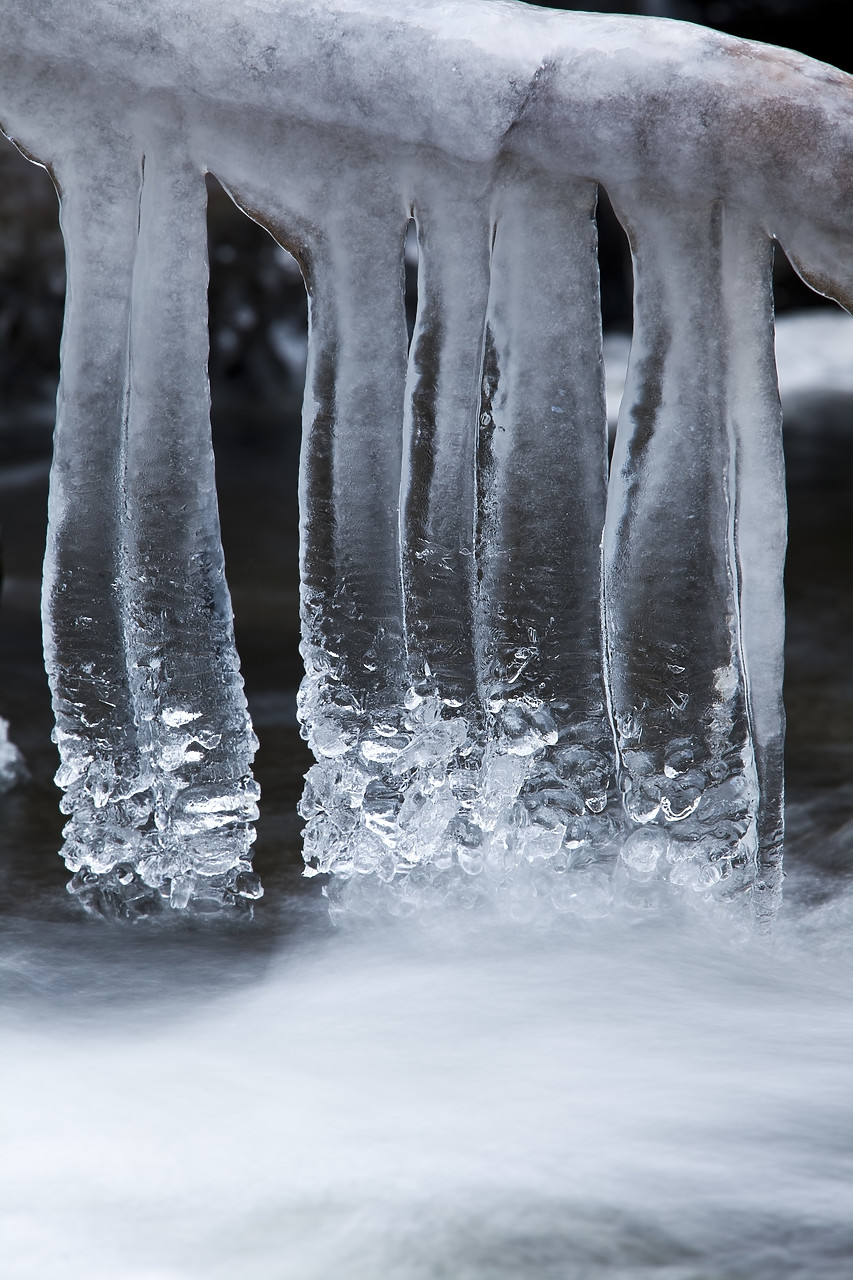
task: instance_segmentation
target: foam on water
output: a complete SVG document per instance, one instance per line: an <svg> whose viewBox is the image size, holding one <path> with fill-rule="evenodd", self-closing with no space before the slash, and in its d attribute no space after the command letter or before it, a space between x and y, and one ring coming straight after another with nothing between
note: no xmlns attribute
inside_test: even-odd
<svg viewBox="0 0 853 1280"><path fill-rule="evenodd" d="M134 969L133 991L107 981L109 951L129 945L108 932L93 935L91 960L67 969L67 938L53 952L49 934L6 952L4 1056L0 1072L4 1117L0 1180L5 1277L15 1280L430 1280L535 1280L789 1278L838 1280L853 1263L851 896L842 892L819 906L788 907L773 945L736 947L717 934L602 924L573 937L544 931L489 932L446 922L441 927L308 935L272 960L265 974L235 979L224 962L166 948Z"/></svg>

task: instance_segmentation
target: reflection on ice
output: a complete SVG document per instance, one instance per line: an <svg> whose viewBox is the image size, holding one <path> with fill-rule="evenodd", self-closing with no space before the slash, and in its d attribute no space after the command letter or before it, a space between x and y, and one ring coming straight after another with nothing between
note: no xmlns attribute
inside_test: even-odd
<svg viewBox="0 0 853 1280"><path fill-rule="evenodd" d="M840 1278L853 1257L850 928L853 900L842 896L781 929L774 947L733 948L714 935L684 937L604 925L573 941L541 933L390 932L303 939L258 977L213 996L225 968L214 959L194 968L189 949L141 966L151 987L123 1013L116 992L100 992L111 935L102 935L91 967L75 971L81 993L44 1021L37 1012L61 980L44 939L39 955L11 954L6 961L27 989L28 1013L8 998L0 1088L6 1109L1 1167L6 1276L11 1280L421 1280L556 1280Z"/></svg>

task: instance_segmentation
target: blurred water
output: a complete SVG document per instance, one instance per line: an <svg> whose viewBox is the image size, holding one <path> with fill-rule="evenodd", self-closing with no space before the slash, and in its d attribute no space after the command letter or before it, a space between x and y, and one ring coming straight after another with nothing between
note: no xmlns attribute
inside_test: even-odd
<svg viewBox="0 0 853 1280"><path fill-rule="evenodd" d="M843 895L785 927L772 947L733 948L719 937L675 936L614 926L582 936L472 933L458 922L400 933L327 936L309 921L260 973L203 938L135 950L134 980L127 984L126 938L108 929L69 957L63 932L6 945L4 1050L0 1087L5 1112L0 1180L6 1277L66 1280L286 1280L454 1277L580 1278L842 1277L853 1267L853 1129L850 895Z"/></svg>

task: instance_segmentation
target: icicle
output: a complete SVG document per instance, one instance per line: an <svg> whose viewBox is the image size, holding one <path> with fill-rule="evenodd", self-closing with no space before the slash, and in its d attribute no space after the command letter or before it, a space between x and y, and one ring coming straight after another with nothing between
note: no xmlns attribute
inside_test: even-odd
<svg viewBox="0 0 853 1280"><path fill-rule="evenodd" d="M402 305L402 257L405 225L373 213L360 219L357 243L348 233L345 253L328 249L330 269L311 267L311 388L306 416L312 423L302 459L304 648L309 673L300 699L306 731L321 761L310 772L301 810L308 819L305 855L312 869L371 874L386 882L419 866L442 872L451 861L452 825L460 816L460 791L475 776L467 766L480 721L474 654L474 462L489 252L488 219L479 219L480 245L457 231L470 206L459 196L455 207L443 193L415 193L420 235L419 309L405 389L405 321ZM361 651L369 658L353 689L352 655ZM401 631L403 582L406 586L406 648ZM401 612L377 614L377 602L383 598ZM377 675L377 632L385 649ZM344 244L343 227L329 245ZM350 656L344 675L338 652ZM364 631L364 618L382 624ZM363 572L367 564L381 590ZM388 204L403 209L401 196ZM353 590L356 608L345 597Z"/></svg>
<svg viewBox="0 0 853 1280"><path fill-rule="evenodd" d="M480 422L480 596L483 626L483 696L494 723L495 750L528 762L517 783L527 821L520 822L515 790L501 797L508 811L496 821L522 857L546 860L555 873L553 892L559 906L581 909L585 886L607 896L606 877L591 875L591 864L611 849L620 824L611 796L614 783L613 739L606 711L601 659L600 546L605 514L607 453L593 184L560 184L542 174L516 174L511 167L503 176L494 253ZM561 876L570 860L584 875Z"/></svg>
<svg viewBox="0 0 853 1280"><path fill-rule="evenodd" d="M781 862L784 827L784 746L785 712L782 698L785 624L783 577L787 536L787 514L781 407L778 394L773 336L772 243L767 235L744 215L727 211L724 229L723 292L726 319L728 392L734 440L734 526L740 601L740 627L748 706L760 795L758 818L758 865L754 891L757 919L765 921L775 913L781 889Z"/></svg>
<svg viewBox="0 0 853 1280"><path fill-rule="evenodd" d="M407 223L402 200L377 183L368 191L362 183L341 204L347 218L331 222L309 250L310 341L300 485L303 652L307 670L298 701L303 730L319 761L310 772L301 811L306 818L305 855L315 869L369 873L390 865L389 834L401 799L394 766L412 739L404 724L406 674L398 518L407 337L403 291L403 249Z"/></svg>
<svg viewBox="0 0 853 1280"><path fill-rule="evenodd" d="M312 253L309 270L310 350L301 481L301 553L305 658L352 696L363 710L386 707L399 697L404 673L403 623L397 510L400 476L402 407L405 378L406 333L401 267L405 222L401 216L380 220L365 216L360 229L340 230L341 239L325 242Z"/></svg>
<svg viewBox="0 0 853 1280"><path fill-rule="evenodd" d="M61 809L71 816L65 830L64 858L76 875L71 885L78 891L135 858L140 828L149 820L150 808L140 774L132 694L128 683L121 546L123 442L129 384L130 304L141 174L130 138L103 133L97 141L97 159L79 152L55 169L62 197L61 222L66 245L68 285L51 483L43 600L46 663L56 721L54 736L62 760L55 780L65 792Z"/></svg>
<svg viewBox="0 0 853 1280"><path fill-rule="evenodd" d="M119 138L96 170L77 159L67 178L59 169L69 280L45 578L46 643L62 765L56 779L66 790L66 861L77 873L69 886L92 909L133 914L159 906L215 908L262 892L248 860L258 790L248 770L255 747L238 669L220 541L208 413L204 178L174 135L137 164L128 163L138 151L134 138Z"/></svg>
<svg viewBox="0 0 853 1280"><path fill-rule="evenodd" d="M142 772L150 794L152 820L146 828L135 869L141 881L182 907L194 898L202 907L260 894L248 860L259 793L249 768L257 744L249 722L234 642L230 598L225 580L210 437L206 309L206 194L203 172L189 160L176 134L156 139L146 152L132 293L131 380L124 482L127 642Z"/></svg>
<svg viewBox="0 0 853 1280"><path fill-rule="evenodd" d="M401 503L407 635L415 679L425 692L436 693L446 706L472 709L477 691L474 634L474 592L475 461L488 287L491 226L481 180L464 181L452 167L440 165L416 195L415 210L419 243L418 312L411 345L406 428L406 454Z"/></svg>
<svg viewBox="0 0 853 1280"><path fill-rule="evenodd" d="M755 875L757 851L756 821L758 794L741 662L732 500L735 480L727 409L725 312L722 271L724 213L720 203L679 209L633 196L627 210L619 207L632 243L635 277L635 324L628 379L615 445L604 546L608 663L613 716L618 739L625 810L636 829L622 849L629 898L638 880L645 895L650 877L733 902L748 892Z"/></svg>

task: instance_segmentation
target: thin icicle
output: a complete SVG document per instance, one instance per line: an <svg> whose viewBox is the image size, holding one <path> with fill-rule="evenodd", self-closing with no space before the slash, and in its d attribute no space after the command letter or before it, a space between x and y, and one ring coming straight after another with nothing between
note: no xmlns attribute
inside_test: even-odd
<svg viewBox="0 0 853 1280"><path fill-rule="evenodd" d="M141 175L128 137L102 137L98 160L79 155L56 170L62 196L61 223L66 244L68 285L51 483L43 594L45 650L56 724L54 735L62 762L55 779L65 793L61 808L68 814L63 855L76 874L71 886L81 891L136 853L140 830L151 818L137 748L135 714L127 670L121 545L123 440L129 382L130 302Z"/></svg>
<svg viewBox="0 0 853 1280"><path fill-rule="evenodd" d="M726 311L728 396L734 441L734 528L739 590L741 644L746 678L747 698L760 795L758 818L758 863L755 891L757 916L764 921L775 913L781 889L781 862L784 827L784 755L785 710L782 698L785 626L783 578L787 537L787 516L781 406L779 401L773 339L772 243L767 235L742 213L732 212L724 224L723 297Z"/></svg>
<svg viewBox="0 0 853 1280"><path fill-rule="evenodd" d="M489 172L463 179L453 166L440 166L416 193L415 208L419 245L418 312L411 344L406 428L406 457L401 501L403 569L406 592L406 621L413 676L421 692L437 695L446 706L473 711L478 688L474 642L475 590L474 545L475 509L475 464L489 274L491 228L488 201Z"/></svg>

